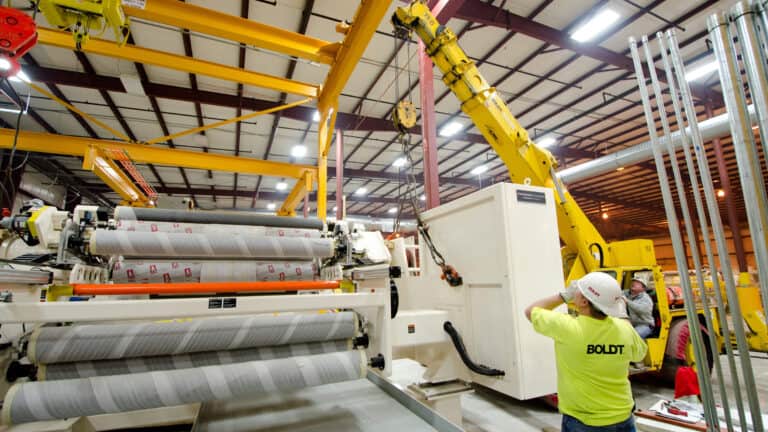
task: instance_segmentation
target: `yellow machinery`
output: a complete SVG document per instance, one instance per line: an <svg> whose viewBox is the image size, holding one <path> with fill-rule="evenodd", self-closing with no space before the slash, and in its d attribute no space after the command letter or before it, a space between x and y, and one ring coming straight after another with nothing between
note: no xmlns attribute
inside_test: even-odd
<svg viewBox="0 0 768 432"><path fill-rule="evenodd" d="M415 32L424 43L426 52L443 74L443 81L458 98L463 112L467 114L508 168L512 182L547 187L555 190L559 235L563 244L562 253L563 268L567 283L592 271L602 271L614 275L624 289L628 289L633 277L639 273L649 277L649 289L657 307L654 313L657 319L656 333L647 339L649 350L645 363L647 371L673 371L682 363L694 364L691 344L686 342L690 336L683 306L671 305L664 282L664 277L656 260L652 240L640 239L607 243L555 175L556 160L549 151L539 147L530 139L526 130L518 123L494 88L490 86L458 44L454 33L439 23L424 3L415 0L410 6L397 8L392 20L396 27ZM745 317L753 315L750 311L760 310L759 298L755 301L742 302ZM723 339L719 330L719 323L714 321L718 348L722 348ZM706 332L702 307L698 311L702 332ZM703 340L709 345L709 337ZM708 358L710 368L713 361Z"/></svg>
<svg viewBox="0 0 768 432"><path fill-rule="evenodd" d="M87 42L91 29L103 33L107 27L111 28L118 43L122 45L126 42L129 34L129 21L123 12L120 0L40 0L39 5L40 10L51 24L63 29L71 29L75 39L76 47L79 51L83 44Z"/></svg>

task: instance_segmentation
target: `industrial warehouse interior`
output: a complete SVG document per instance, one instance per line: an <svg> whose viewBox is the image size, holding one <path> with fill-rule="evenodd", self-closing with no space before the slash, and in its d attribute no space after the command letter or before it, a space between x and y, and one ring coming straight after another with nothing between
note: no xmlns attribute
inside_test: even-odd
<svg viewBox="0 0 768 432"><path fill-rule="evenodd" d="M0 432L191 431L469 431L766 431L768 419L768 2L757 0L7 0L0 9Z"/></svg>

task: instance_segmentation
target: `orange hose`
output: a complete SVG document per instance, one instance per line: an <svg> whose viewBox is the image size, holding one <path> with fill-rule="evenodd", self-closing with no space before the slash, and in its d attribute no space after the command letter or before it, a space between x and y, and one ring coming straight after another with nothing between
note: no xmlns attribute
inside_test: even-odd
<svg viewBox="0 0 768 432"><path fill-rule="evenodd" d="M120 284L72 284L74 295L131 295L217 293L263 292L276 291L299 291L333 289L339 288L339 281L272 281L268 282L217 282L195 283L160 283L138 284L134 283Z"/></svg>

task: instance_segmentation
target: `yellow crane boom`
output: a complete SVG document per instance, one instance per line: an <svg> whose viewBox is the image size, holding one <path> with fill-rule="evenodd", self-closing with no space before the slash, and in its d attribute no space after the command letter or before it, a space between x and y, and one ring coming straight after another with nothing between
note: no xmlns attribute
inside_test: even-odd
<svg viewBox="0 0 768 432"><path fill-rule="evenodd" d="M494 87L491 87L458 44L456 36L451 30L438 22L424 3L414 2L408 6L397 8L392 20L396 27L415 32L424 43L426 51L443 75L442 79L460 101L462 111L468 115L506 166L513 182L553 188L556 192L559 235L564 245L563 252L564 271L568 281L600 268L628 265L656 265L654 253L651 240L634 240L608 244L555 175L557 162L550 152L537 146L512 114Z"/></svg>

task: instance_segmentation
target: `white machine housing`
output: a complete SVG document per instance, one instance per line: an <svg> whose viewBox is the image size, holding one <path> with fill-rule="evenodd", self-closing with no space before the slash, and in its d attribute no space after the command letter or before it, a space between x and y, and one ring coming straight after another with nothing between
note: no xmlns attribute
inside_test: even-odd
<svg viewBox="0 0 768 432"><path fill-rule="evenodd" d="M441 271L434 263L420 238L420 276L406 271L399 282L401 309L434 309L447 311L449 319L461 334L470 356L477 363L505 371L504 377L489 377L470 372L462 366L453 346L448 345L444 353L433 345L416 349L417 360L429 366L424 378L432 382L448 381L458 371L459 376L521 400L556 393L556 371L553 341L536 333L524 314L524 308L537 299L559 292L564 287L553 192L549 189L507 183L492 186L428 211L423 216L435 245L449 264L455 267L463 278L463 286L452 287L440 279ZM405 247L395 248L394 264L406 265Z"/></svg>

